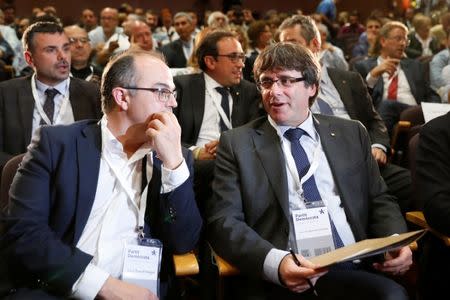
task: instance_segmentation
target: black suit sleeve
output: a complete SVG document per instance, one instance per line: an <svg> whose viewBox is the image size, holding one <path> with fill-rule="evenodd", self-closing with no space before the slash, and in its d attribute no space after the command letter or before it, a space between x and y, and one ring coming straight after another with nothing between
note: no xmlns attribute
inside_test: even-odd
<svg viewBox="0 0 450 300"><path fill-rule="evenodd" d="M421 198L424 202L424 213L428 223L437 230L447 235L450 235L450 186L449 182L450 176L450 114L437 118L424 126L420 134L420 138L416 156L417 187Z"/></svg>

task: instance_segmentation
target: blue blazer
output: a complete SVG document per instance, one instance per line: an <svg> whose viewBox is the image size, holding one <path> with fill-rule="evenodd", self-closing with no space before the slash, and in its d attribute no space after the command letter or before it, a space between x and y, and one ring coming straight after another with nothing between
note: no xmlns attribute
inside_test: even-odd
<svg viewBox="0 0 450 300"><path fill-rule="evenodd" d="M6 269L8 279L14 281L12 285L18 288L22 287L44 289L49 293L57 295L67 295L71 290L72 286L92 259L91 255L85 253L76 247L89 216L94 201L97 185L101 153L101 134L100 125L94 120L76 122L72 125L43 127L39 134L39 140L33 142L15 177L10 190L10 213L3 219L7 229L0 241L0 247L4 252L2 265L11 267ZM148 204L145 217L146 224L145 231L154 238L159 238L163 242L165 258L174 253L183 253L192 250L198 241L202 225L202 221L196 205L193 189L192 167L193 163L192 153L183 148L183 154L190 170L191 176L181 186L169 193L161 194L161 166L159 160L155 160L152 177L149 184ZM161 274L162 281L168 272L169 264L163 259Z"/></svg>

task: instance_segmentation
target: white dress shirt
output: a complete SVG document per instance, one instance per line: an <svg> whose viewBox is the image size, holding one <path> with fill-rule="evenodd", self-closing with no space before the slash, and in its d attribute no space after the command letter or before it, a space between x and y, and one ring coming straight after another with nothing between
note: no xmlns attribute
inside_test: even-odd
<svg viewBox="0 0 450 300"><path fill-rule="evenodd" d="M34 100L40 102L42 108L43 107L46 99L45 91L49 88L54 88L59 92L54 98L54 115L53 117L54 125L61 124L70 124L74 122L73 110L69 100L69 90L70 80L69 78L63 81L52 87L45 84L37 80L34 75L31 80L35 81L36 90L38 98ZM40 124L42 117L35 103L33 112L32 129L32 135L33 137L37 129L41 126ZM61 111L64 101L68 101L67 105L64 106L64 111Z"/></svg>
<svg viewBox="0 0 450 300"><path fill-rule="evenodd" d="M219 103L219 107L221 102L222 97L220 93L214 88L223 86L221 85L208 75L203 72L205 81L205 104L203 118L198 137L196 145L198 147L202 147L209 142L215 140L219 140L221 131L220 128L220 116L218 110L218 106L213 102ZM229 101L230 121L232 118L232 110L233 100L230 93L229 96Z"/></svg>
<svg viewBox="0 0 450 300"><path fill-rule="evenodd" d="M330 217L333 221L341 239L344 245L355 244L355 239L349 224L343 207L341 207L341 200L326 156L320 142L320 137L315 128L311 112L308 117L302 124L297 127L304 130L309 135L304 135L300 138L300 142L308 157L309 162L312 163L314 151L319 151L318 167L314 173L314 177L322 200L327 207ZM298 193L300 180L298 172L292 172L289 170L297 170L294 159L291 152L291 144L284 134L291 127L285 126L279 126L268 116L270 123L276 130L281 142L283 153L285 158L288 188L290 216L291 215L293 210L302 209L306 208L305 204L299 197ZM264 274L267 279L275 283L280 284L278 274L278 269L282 259L289 253L286 249L278 249L272 248L266 256L264 263ZM289 222L290 226L289 241L289 247L298 251L296 243L293 221L290 217Z"/></svg>
<svg viewBox="0 0 450 300"><path fill-rule="evenodd" d="M74 297L84 299L94 299L109 276L120 278L122 272L124 256L124 248L127 241L137 238L136 227L138 223L139 208L141 199L142 187L142 158L147 155L147 162L146 169L148 182L150 182L153 168L153 161L151 149L148 143L143 145L129 158L123 151L122 145L114 136L107 127L107 119L105 115L101 120L102 150L96 194L90 214L77 245L79 249L93 256L92 260L72 288ZM170 170L162 167L161 173L162 179L161 193L167 193L181 185L190 176L185 160L176 170Z"/></svg>

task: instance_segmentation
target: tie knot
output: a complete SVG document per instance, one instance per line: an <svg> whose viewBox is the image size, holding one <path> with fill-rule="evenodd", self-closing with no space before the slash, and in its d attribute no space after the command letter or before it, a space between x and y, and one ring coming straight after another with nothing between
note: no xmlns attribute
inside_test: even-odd
<svg viewBox="0 0 450 300"><path fill-rule="evenodd" d="M51 88L47 89L45 92L46 96L52 98L52 99L59 93L58 90Z"/></svg>
<svg viewBox="0 0 450 300"><path fill-rule="evenodd" d="M229 90L228 92L228 88L222 87L216 87L215 89L223 96L228 96Z"/></svg>
<svg viewBox="0 0 450 300"><path fill-rule="evenodd" d="M290 142L297 141L305 134L307 134L303 129L299 128L290 128L292 129L288 129L284 134L284 135Z"/></svg>

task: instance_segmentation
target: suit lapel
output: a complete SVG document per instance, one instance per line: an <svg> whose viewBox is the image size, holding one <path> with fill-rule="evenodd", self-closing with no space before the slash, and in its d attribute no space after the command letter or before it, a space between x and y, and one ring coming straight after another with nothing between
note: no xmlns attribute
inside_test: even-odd
<svg viewBox="0 0 450 300"><path fill-rule="evenodd" d="M402 59L400 62L401 67L404 73L409 85L411 92L415 99L419 98L420 97L416 97L417 93L417 88L415 84L414 76L414 72L411 68L411 64L406 60Z"/></svg>
<svg viewBox="0 0 450 300"><path fill-rule="evenodd" d="M289 210L289 204L287 178L284 157L278 135L275 130L266 119L260 128L256 129L256 133L253 137L253 141L255 146L256 152L259 157L271 185L279 202L285 216L288 220L290 215Z"/></svg>
<svg viewBox="0 0 450 300"><path fill-rule="evenodd" d="M194 124L194 136L198 136L203 119L204 114L205 102L205 82L203 72L194 76L192 81L192 85L189 89L189 95L187 99L192 99L191 104L191 108Z"/></svg>
<svg viewBox="0 0 450 300"><path fill-rule="evenodd" d="M97 187L101 153L101 130L99 124L93 124L83 129L82 135L77 138L77 156L79 172L78 175L78 194L75 227L74 241L76 243L79 239L88 219L95 197Z"/></svg>
<svg viewBox="0 0 450 300"><path fill-rule="evenodd" d="M241 96L241 92L240 85L238 85L230 88L230 93L232 97L233 101L233 104L231 117L232 127L237 127L237 126L236 122L238 121L237 115L238 117L239 112L241 109L239 106L241 101L240 100Z"/></svg>
<svg viewBox="0 0 450 300"><path fill-rule="evenodd" d="M28 77L22 81L21 80L21 85L18 90L18 106L20 110L20 116L23 126L24 132L23 136L25 145L29 144L31 140L32 129L33 113L35 105L35 101L33 97L31 86L31 77Z"/></svg>
<svg viewBox="0 0 450 300"><path fill-rule="evenodd" d="M343 79L336 70L331 68L327 68L328 74L335 87L338 92L347 112L352 119L356 119L356 114L354 106L352 101L347 101L352 98L352 94L350 84L351 83L346 81L348 80Z"/></svg>

